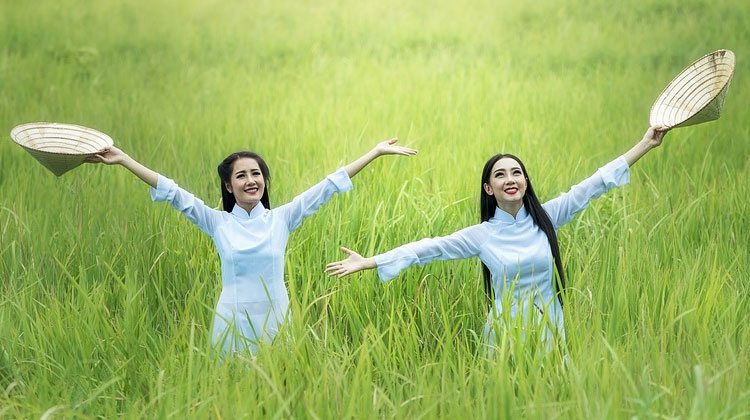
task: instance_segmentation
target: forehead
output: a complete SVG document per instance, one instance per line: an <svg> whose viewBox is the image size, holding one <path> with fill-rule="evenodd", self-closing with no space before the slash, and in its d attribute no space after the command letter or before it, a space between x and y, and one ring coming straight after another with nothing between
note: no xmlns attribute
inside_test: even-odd
<svg viewBox="0 0 750 420"><path fill-rule="evenodd" d="M505 157L500 159L493 165L492 172L495 172L499 170L505 170L506 172L513 169L521 169L521 165L514 159L509 157Z"/></svg>
<svg viewBox="0 0 750 420"><path fill-rule="evenodd" d="M260 166L256 160L252 158L243 157L236 160L233 165L232 172L233 173L244 171L260 170Z"/></svg>

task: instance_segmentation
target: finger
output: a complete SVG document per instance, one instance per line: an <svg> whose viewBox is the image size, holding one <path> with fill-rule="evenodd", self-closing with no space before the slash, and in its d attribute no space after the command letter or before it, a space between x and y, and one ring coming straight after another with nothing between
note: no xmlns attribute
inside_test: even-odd
<svg viewBox="0 0 750 420"><path fill-rule="evenodd" d="M327 269L326 272L329 276L336 276L337 274L341 269L342 268L329 268L331 269Z"/></svg>
<svg viewBox="0 0 750 420"><path fill-rule="evenodd" d="M412 155L416 153L417 152L413 149L408 148L404 147L395 147L392 149L393 153L404 155Z"/></svg>
<svg viewBox="0 0 750 420"><path fill-rule="evenodd" d="M391 145L397 142L399 138L395 137L393 138L392 138L388 140L387 141L388 144Z"/></svg>
<svg viewBox="0 0 750 420"><path fill-rule="evenodd" d="M356 252L352 250L342 246L341 248L340 246L341 251L342 251L347 254L350 255L356 254Z"/></svg>
<svg viewBox="0 0 750 420"><path fill-rule="evenodd" d="M341 260L336 262L333 262L326 265L326 271L331 270L335 268L340 267L342 264Z"/></svg>

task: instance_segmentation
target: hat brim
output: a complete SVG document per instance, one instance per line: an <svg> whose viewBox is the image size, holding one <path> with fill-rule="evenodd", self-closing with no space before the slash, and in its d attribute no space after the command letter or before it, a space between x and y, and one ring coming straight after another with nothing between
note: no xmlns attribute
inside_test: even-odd
<svg viewBox="0 0 750 420"><path fill-rule="evenodd" d="M91 128L70 124L42 122L36 122L19 125L12 129L10 135L14 142L28 152L45 167L57 176L60 176L84 162L88 157L96 154L113 145L113 140L107 135Z"/></svg>
<svg viewBox="0 0 750 420"><path fill-rule="evenodd" d="M651 107L649 121L652 126L660 125L669 128L684 127L718 119L722 111L728 89L735 67L735 54L729 50L719 50L702 57L694 62L677 75L662 92Z"/></svg>

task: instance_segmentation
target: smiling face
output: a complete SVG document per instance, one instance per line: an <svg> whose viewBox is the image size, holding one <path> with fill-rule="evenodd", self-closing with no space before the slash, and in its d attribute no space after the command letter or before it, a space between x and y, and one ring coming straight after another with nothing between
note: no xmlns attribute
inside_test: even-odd
<svg viewBox="0 0 750 420"><path fill-rule="evenodd" d="M249 158L239 158L233 164L229 182L225 185L227 189L235 198L237 205L249 212L258 204L263 196L265 189L265 181L259 165L255 159Z"/></svg>
<svg viewBox="0 0 750 420"><path fill-rule="evenodd" d="M493 166L490 173L489 182L483 183L483 188L486 194L495 197L498 207L510 214L514 216L523 205L523 198L525 194L527 186L527 179L519 163L514 159L505 157L498 160Z"/></svg>

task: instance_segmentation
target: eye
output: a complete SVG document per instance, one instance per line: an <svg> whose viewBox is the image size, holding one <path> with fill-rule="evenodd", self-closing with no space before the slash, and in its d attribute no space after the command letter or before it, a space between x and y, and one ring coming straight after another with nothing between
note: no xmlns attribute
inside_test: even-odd
<svg viewBox="0 0 750 420"><path fill-rule="evenodd" d="M516 176L521 176L522 174L523 173L519 170L515 170L513 174Z"/></svg>

